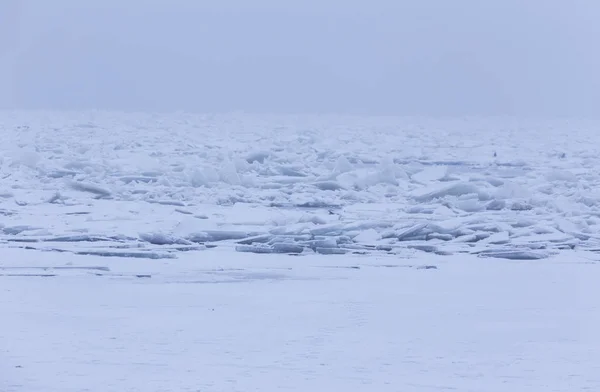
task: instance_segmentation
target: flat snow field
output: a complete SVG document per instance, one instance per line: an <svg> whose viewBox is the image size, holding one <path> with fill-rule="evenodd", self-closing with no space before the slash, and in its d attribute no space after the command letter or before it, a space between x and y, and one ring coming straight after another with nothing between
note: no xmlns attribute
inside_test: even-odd
<svg viewBox="0 0 600 392"><path fill-rule="evenodd" d="M566 119L549 121L497 118L433 119L378 117L154 114L3 112L0 118L0 392L139 391L265 391L444 391L503 392L600 391L600 174L600 144L598 123Z"/></svg>
<svg viewBox="0 0 600 392"><path fill-rule="evenodd" d="M600 266L576 255L540 261L501 261L464 256L428 256L417 260L377 256L312 256L298 257L210 251L187 253L176 260L147 261L6 249L1 252L3 275L0 279L0 332L0 390L4 392L129 391L579 391L600 391L600 323L599 294Z"/></svg>

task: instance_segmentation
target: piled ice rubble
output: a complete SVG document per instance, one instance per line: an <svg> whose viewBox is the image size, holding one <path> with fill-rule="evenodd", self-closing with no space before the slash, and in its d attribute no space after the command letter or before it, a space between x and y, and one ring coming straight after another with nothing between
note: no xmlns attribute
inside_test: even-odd
<svg viewBox="0 0 600 392"><path fill-rule="evenodd" d="M423 220L395 224L383 221L371 221L343 223L316 224L309 222L293 226L277 227L263 233L254 233L237 231L207 231L190 234L184 238L148 233L140 235L141 240L157 245L168 245L200 243L223 247L226 242L240 252L296 254L311 252L322 254L368 253L377 252L396 253L411 250L440 254L471 253L486 257L513 259L537 259L544 258L559 250L572 249L593 238L584 234L567 233L559 228L545 227L533 228L533 234L525 230L521 226L531 222L517 221L512 224L502 223L490 223L480 217L472 216L452 220L440 221Z"/></svg>
<svg viewBox="0 0 600 392"><path fill-rule="evenodd" d="M600 248L600 179L596 174L598 155L586 128L565 124L569 138L552 125L472 120L422 120L414 122L398 119L279 118L130 115L95 113L70 117L48 114L5 117L2 127L5 142L0 148L0 235L0 241L52 244L52 249L92 245L173 251L226 245L241 252L300 254L311 252L326 254L385 252L473 253L487 258L536 259L564 249L580 248L594 250ZM208 224L185 232L172 231L177 221L188 217ZM238 206L248 206L238 214L229 213ZM558 135L563 142L558 147L551 135ZM246 213L254 214L250 225ZM298 211L311 212L300 217Z"/></svg>

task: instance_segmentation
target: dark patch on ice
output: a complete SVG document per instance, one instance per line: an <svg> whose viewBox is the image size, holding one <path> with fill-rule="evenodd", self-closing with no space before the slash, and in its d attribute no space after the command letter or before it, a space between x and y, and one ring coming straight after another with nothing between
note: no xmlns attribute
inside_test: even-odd
<svg viewBox="0 0 600 392"><path fill-rule="evenodd" d="M399 159L395 159L393 160L395 164L406 165L417 163L426 166L437 166L441 165L446 166L453 166L462 167L479 168L489 166L485 164L473 162L456 160L440 161L419 160ZM526 164L523 162L494 162L494 166L502 167L517 168L525 168Z"/></svg>
<svg viewBox="0 0 600 392"><path fill-rule="evenodd" d="M53 252L64 253L69 252L71 251L67 250L56 248L37 248L37 250L44 252Z"/></svg>
<svg viewBox="0 0 600 392"><path fill-rule="evenodd" d="M539 252L523 250L485 250L477 253L479 257L496 258L506 259L513 260L536 260L548 258L549 254L545 252Z"/></svg>
<svg viewBox="0 0 600 392"><path fill-rule="evenodd" d="M534 226L537 222L531 219L522 219L518 221L510 223L511 226L515 228L528 228L526 227Z"/></svg>
<svg viewBox="0 0 600 392"><path fill-rule="evenodd" d="M43 241L48 242L108 242L116 240L114 237L106 237L100 236L88 235L82 234L84 235L71 235L55 237L47 238Z"/></svg>
<svg viewBox="0 0 600 392"><path fill-rule="evenodd" d="M225 276L240 280L282 280L288 278L288 275L278 273L264 272L232 271L228 271L224 272L214 272L213 274L217 276Z"/></svg>
<svg viewBox="0 0 600 392"><path fill-rule="evenodd" d="M342 269L347 269L360 270L361 268L360 266L356 266L352 265L353 266L324 266L320 268L322 268Z"/></svg>
<svg viewBox="0 0 600 392"><path fill-rule="evenodd" d="M36 227L25 225L19 225L17 226L6 227L2 228L2 230L5 234L10 235L16 235L20 234L25 231L38 230L42 228L40 227Z"/></svg>
<svg viewBox="0 0 600 392"><path fill-rule="evenodd" d="M71 182L71 187L75 190L91 193L96 195L100 198L108 198L112 195L110 191L99 186L95 184L88 183L76 181Z"/></svg>
<svg viewBox="0 0 600 392"><path fill-rule="evenodd" d="M415 265L407 264L409 265L401 264L381 264L377 265L370 265L371 267L390 268L407 268L423 270L436 269L438 269L438 267L434 265Z"/></svg>
<svg viewBox="0 0 600 392"><path fill-rule="evenodd" d="M78 174L77 172L69 170L57 170L50 172L46 173L46 176L52 178L56 178L73 177Z"/></svg>
<svg viewBox="0 0 600 392"><path fill-rule="evenodd" d="M63 253L70 252L70 251L62 249L56 248L38 247L30 246L23 246L18 248L26 250L32 250L44 252L52 252Z"/></svg>
<svg viewBox="0 0 600 392"><path fill-rule="evenodd" d="M40 242L40 239L38 238L6 238L6 240L10 242L21 243L35 243Z"/></svg>
<svg viewBox="0 0 600 392"><path fill-rule="evenodd" d="M486 204L485 208L486 210L495 211L499 211L505 208L506 208L506 202L503 200L493 200Z"/></svg>
<svg viewBox="0 0 600 392"><path fill-rule="evenodd" d="M106 271L110 271L109 267L103 266L51 266L47 267L31 266L16 266L14 267L0 267L0 271L19 270L41 270L45 271L52 270L85 270Z"/></svg>
<svg viewBox="0 0 600 392"><path fill-rule="evenodd" d="M73 254L80 255L98 256L107 257L137 258L150 259L175 259L176 255L170 253L166 254L165 253L147 252L114 252L106 250L96 250L92 251L77 251Z"/></svg>
<svg viewBox="0 0 600 392"><path fill-rule="evenodd" d="M225 280L197 280L181 281L177 281L171 282L169 283L186 284L217 284L240 283L244 283L247 281L232 279L229 279Z"/></svg>
<svg viewBox="0 0 600 392"><path fill-rule="evenodd" d="M528 211L533 209L533 206L526 202L522 201L516 201L511 204L510 209L513 211Z"/></svg>
<svg viewBox="0 0 600 392"><path fill-rule="evenodd" d="M337 209L341 208L341 205L328 203L319 201L311 201L303 203L292 203L272 202L268 204L268 207L286 209L309 209L322 210L333 211Z"/></svg>
<svg viewBox="0 0 600 392"><path fill-rule="evenodd" d="M149 199L145 201L152 204L166 205L169 206L185 207L187 206L184 202L180 201L172 200L155 200Z"/></svg>
<svg viewBox="0 0 600 392"><path fill-rule="evenodd" d="M438 239L444 241L449 241L453 239L454 238L451 234L447 234L437 233L433 232L435 233L429 233L426 238L427 240Z"/></svg>
<svg viewBox="0 0 600 392"><path fill-rule="evenodd" d="M147 274L135 274L131 275L125 274L107 274L99 272L98 273L94 273L93 275L101 277L126 277L145 278L151 278L152 276L153 275Z"/></svg>
<svg viewBox="0 0 600 392"><path fill-rule="evenodd" d="M216 247L216 245L212 246L206 245L202 245L198 246L192 246L178 247L172 248L173 250L181 252L198 251L205 250L208 248L212 248Z"/></svg>
<svg viewBox="0 0 600 392"><path fill-rule="evenodd" d="M341 205L334 204L318 201L310 201L312 202L307 202L293 205L293 207L300 208L307 208L326 209L332 209L341 208Z"/></svg>
<svg viewBox="0 0 600 392"><path fill-rule="evenodd" d="M275 253L272 246L264 245L237 245L234 249L238 252L252 253L261 254L270 254Z"/></svg>
<svg viewBox="0 0 600 392"><path fill-rule="evenodd" d="M313 184L313 187L314 186L319 189L325 191L332 191L343 190L344 188L342 185L334 181L321 181Z"/></svg>
<svg viewBox="0 0 600 392"><path fill-rule="evenodd" d="M89 270L106 271L110 271L110 268L105 266L59 266L57 267L50 267L50 269L61 270Z"/></svg>
<svg viewBox="0 0 600 392"><path fill-rule="evenodd" d="M417 266L416 269L423 269L427 270L432 269L438 269L437 266L433 265L424 265L422 266Z"/></svg>
<svg viewBox="0 0 600 392"><path fill-rule="evenodd" d="M576 245L577 244L573 244L565 243L564 244L560 244L555 247L556 249L561 250L571 250L575 249Z"/></svg>
<svg viewBox="0 0 600 392"><path fill-rule="evenodd" d="M347 249L339 248L328 248L318 247L315 249L316 253L317 253L325 255L342 255L347 253L348 251Z"/></svg>
<svg viewBox="0 0 600 392"><path fill-rule="evenodd" d="M0 274L1 277L53 277L58 276L55 274Z"/></svg>
<svg viewBox="0 0 600 392"><path fill-rule="evenodd" d="M301 279L299 278L277 273L263 272L225 272L211 272L205 274L214 278L212 279L200 279L177 281L172 283L201 284L243 283L247 283L255 281L277 281L293 279Z"/></svg>
<svg viewBox="0 0 600 392"><path fill-rule="evenodd" d="M161 175L163 175L163 173L158 171L145 171L141 173L143 175L141 176L150 177L157 177Z"/></svg>

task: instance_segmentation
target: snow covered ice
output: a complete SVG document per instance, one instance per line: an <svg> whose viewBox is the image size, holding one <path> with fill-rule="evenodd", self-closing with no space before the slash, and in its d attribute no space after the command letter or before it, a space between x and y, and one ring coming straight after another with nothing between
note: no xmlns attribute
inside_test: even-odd
<svg viewBox="0 0 600 392"><path fill-rule="evenodd" d="M83 113L14 113L2 113L0 155L0 310L3 316L0 338L0 391L239 391L260 390L437 391L539 391L600 390L597 289L600 234L599 156L596 124L587 122L492 119L432 119L377 117L293 116Z"/></svg>
<svg viewBox="0 0 600 392"><path fill-rule="evenodd" d="M597 150L587 137L596 130L594 124L474 119L468 120L431 120L384 118L251 116L129 115L96 112L71 116L45 113L33 117L18 113L4 116L2 134L0 208L4 243L75 252L95 241L95 249L119 248L151 255L179 252L181 247L218 246L246 251L296 253L326 252L341 253L385 251L400 254L410 246L446 254L471 253L512 258L527 255L544 258L566 249L593 249L599 248L598 219L600 195L597 191Z"/></svg>
<svg viewBox="0 0 600 392"><path fill-rule="evenodd" d="M549 260L490 262L471 255L414 257L308 255L302 258L228 252L217 248L211 251L183 253L176 261L105 258L52 252L40 253L22 249L4 249L2 255L0 306L3 315L0 340L0 391L66 392L87 391L329 391L336 390L359 391L546 391L599 390L600 353L598 299L598 266L577 253Z"/></svg>

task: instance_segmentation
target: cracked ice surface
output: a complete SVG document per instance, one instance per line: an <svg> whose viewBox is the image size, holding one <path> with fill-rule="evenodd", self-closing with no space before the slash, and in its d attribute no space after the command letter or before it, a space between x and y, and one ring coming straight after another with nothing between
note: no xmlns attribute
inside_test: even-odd
<svg viewBox="0 0 600 392"><path fill-rule="evenodd" d="M264 116L241 114L222 115L83 113L7 113L1 113L0 176L0 241L6 246L108 256L171 258L183 251L223 247L243 252L300 254L383 253L431 252L443 255L465 253L509 259L537 259L573 249L600 250L600 195L598 125L581 120L539 121L496 118L466 119L373 118L320 116Z"/></svg>

